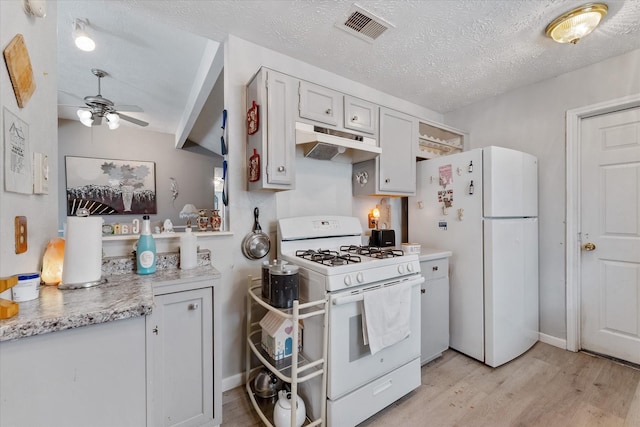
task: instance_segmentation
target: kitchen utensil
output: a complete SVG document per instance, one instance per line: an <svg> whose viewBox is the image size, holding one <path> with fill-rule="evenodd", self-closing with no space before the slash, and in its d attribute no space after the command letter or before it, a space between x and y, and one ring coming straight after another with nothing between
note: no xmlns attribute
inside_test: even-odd
<svg viewBox="0 0 640 427"><path fill-rule="evenodd" d="M4 50L4 56L18 105L21 109L25 106L35 91L36 86L28 51L22 34L17 34L10 42Z"/></svg>
<svg viewBox="0 0 640 427"><path fill-rule="evenodd" d="M279 308L291 308L293 305L293 301L298 299L299 291L299 278L298 273L299 267L292 264L281 263L274 265L269 268L270 284L270 292L269 301L272 306Z"/></svg>
<svg viewBox="0 0 640 427"><path fill-rule="evenodd" d="M266 368L263 368L256 376L253 381L255 394L260 398L267 399L275 397L283 386L283 382L272 372Z"/></svg>
<svg viewBox="0 0 640 427"><path fill-rule="evenodd" d="M256 206L254 210L254 224L252 232L245 236L242 242L242 251L246 258L253 259L260 259L267 255L270 249L270 240L267 234L262 231L258 221L259 210Z"/></svg>
<svg viewBox="0 0 640 427"><path fill-rule="evenodd" d="M291 427L291 413L292 401L291 403L292 395L290 391L283 390L278 393L278 400L274 407L274 413L273 415L275 427ZM296 410L296 421L295 423L296 427L300 427L304 423L306 416L306 409L305 404L301 397L297 395Z"/></svg>

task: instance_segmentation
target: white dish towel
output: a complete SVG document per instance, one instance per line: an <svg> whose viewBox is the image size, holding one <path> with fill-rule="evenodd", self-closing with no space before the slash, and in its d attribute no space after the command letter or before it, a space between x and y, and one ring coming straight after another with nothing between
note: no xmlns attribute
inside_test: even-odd
<svg viewBox="0 0 640 427"><path fill-rule="evenodd" d="M363 305L363 329L364 343L370 346L371 355L404 339L410 335L411 286L392 286L364 292Z"/></svg>

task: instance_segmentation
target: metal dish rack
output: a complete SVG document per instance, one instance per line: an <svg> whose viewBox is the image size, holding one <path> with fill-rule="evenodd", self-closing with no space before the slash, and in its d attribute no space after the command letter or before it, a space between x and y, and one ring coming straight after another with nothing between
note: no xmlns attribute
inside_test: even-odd
<svg viewBox="0 0 640 427"><path fill-rule="evenodd" d="M326 299L302 303L295 299L292 309L279 309L272 306L261 297L261 279L249 275L248 280L246 351L245 387L252 405L264 424L269 427L273 427L272 413L273 407L257 398L253 389L253 378L262 366L252 367L252 355L256 357L262 365L266 367L285 383L289 383L291 388L292 402L296 402L298 394L298 384L320 376L321 380L321 417L311 421L308 416L303 426L326 426L326 376L328 316L327 317L328 300ZM253 310L256 304L293 322L293 343L297 343L300 330L299 321L314 316L324 315L324 328L322 354L322 358L314 360L308 360L300 351L298 345L293 345L292 355L282 360L274 360L262 349L260 319L253 321ZM291 427L295 427L296 415L296 405L291 405Z"/></svg>

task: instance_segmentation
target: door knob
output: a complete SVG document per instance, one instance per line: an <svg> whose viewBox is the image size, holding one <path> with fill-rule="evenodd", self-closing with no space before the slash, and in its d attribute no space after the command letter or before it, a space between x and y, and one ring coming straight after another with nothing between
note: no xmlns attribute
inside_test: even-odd
<svg viewBox="0 0 640 427"><path fill-rule="evenodd" d="M587 242L583 247L585 251L592 251L596 249L596 245L593 243L591 242Z"/></svg>

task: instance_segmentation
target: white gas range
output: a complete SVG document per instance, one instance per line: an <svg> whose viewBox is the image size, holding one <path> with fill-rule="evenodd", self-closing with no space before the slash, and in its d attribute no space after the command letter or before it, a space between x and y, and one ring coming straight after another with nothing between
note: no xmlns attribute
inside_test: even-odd
<svg viewBox="0 0 640 427"><path fill-rule="evenodd" d="M355 426L420 385L420 285L423 281L418 256L390 248L362 247L362 228L358 218L341 216L309 216L283 219L278 220L278 259L299 265L300 299L305 300L329 299L329 312L327 390L327 422L328 426ZM365 314L365 298L375 299L378 292L390 292L395 296L403 295L404 300L399 301L406 313L406 336L373 352L369 340L371 331L363 330L363 321L368 325L372 318L385 314L373 312L370 307ZM321 354L323 330L322 321L310 319L304 323L303 352L314 358ZM319 411L316 401L319 394L311 384L301 390L308 395L307 404L312 411Z"/></svg>

